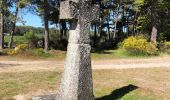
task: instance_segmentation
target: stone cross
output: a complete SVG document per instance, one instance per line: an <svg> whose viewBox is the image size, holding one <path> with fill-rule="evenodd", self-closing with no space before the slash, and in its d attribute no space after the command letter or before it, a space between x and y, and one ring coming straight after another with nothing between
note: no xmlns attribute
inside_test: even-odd
<svg viewBox="0 0 170 100"><path fill-rule="evenodd" d="M62 0L60 4L60 19L65 19L70 20L69 42L67 49L67 57L65 62L64 71L61 81L60 88L59 98L56 99L59 100L94 100L93 89L92 78L91 59L90 50L91 52L90 40L89 35L90 29L90 25L91 21L98 19L99 11L99 7L91 2L93 1L91 0Z"/></svg>

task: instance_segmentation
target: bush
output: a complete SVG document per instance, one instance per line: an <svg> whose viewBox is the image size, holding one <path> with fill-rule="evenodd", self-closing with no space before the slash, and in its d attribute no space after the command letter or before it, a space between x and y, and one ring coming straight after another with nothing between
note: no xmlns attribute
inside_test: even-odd
<svg viewBox="0 0 170 100"><path fill-rule="evenodd" d="M17 46L13 49L6 52L8 53L6 54L11 55L15 55L21 53L23 53L25 50L26 52L27 46L26 44L21 44Z"/></svg>
<svg viewBox="0 0 170 100"><path fill-rule="evenodd" d="M158 53L158 49L155 44L153 44L149 42L147 42L147 40L140 36L138 37L139 36L133 37L135 36L131 36L129 37L123 41L122 46L123 48L132 54L138 55L142 55L140 54L145 55L157 55Z"/></svg>
<svg viewBox="0 0 170 100"><path fill-rule="evenodd" d="M161 52L167 53L170 54L170 41L166 42L163 42L160 48Z"/></svg>
<svg viewBox="0 0 170 100"><path fill-rule="evenodd" d="M59 32L52 32L52 34L51 32L49 36L50 38L50 46L52 49L56 49L65 50L67 49L68 40L67 37L61 37Z"/></svg>
<svg viewBox="0 0 170 100"><path fill-rule="evenodd" d="M170 49L170 41L166 42L165 41L165 45L166 49Z"/></svg>
<svg viewBox="0 0 170 100"><path fill-rule="evenodd" d="M34 34L33 31L28 31L30 32L26 32L24 35L24 37L27 43L28 43L28 47L31 48L37 47L36 46L39 39L39 37Z"/></svg>
<svg viewBox="0 0 170 100"><path fill-rule="evenodd" d="M44 52L44 49L42 48L37 48L39 49L35 49L34 48L33 53L35 56L45 57L49 57L51 55L48 53Z"/></svg>

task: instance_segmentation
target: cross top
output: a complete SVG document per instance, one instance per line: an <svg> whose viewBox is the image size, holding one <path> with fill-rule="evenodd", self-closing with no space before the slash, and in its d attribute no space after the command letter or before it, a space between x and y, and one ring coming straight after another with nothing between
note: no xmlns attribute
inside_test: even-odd
<svg viewBox="0 0 170 100"><path fill-rule="evenodd" d="M93 1L91 0L62 0L60 4L60 19L67 19L71 20L74 19L78 19L82 21L90 22L95 20L98 19L99 15L99 7L91 2Z"/></svg>

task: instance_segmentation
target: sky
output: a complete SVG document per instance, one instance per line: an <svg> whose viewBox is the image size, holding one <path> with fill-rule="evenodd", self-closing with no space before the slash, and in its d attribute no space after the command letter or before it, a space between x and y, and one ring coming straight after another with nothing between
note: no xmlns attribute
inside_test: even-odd
<svg viewBox="0 0 170 100"><path fill-rule="evenodd" d="M26 23L24 24L27 25L37 27L44 27L42 25L42 21L39 16L29 13L25 13L27 14L23 15L23 19ZM17 25L24 25L21 23L17 23Z"/></svg>

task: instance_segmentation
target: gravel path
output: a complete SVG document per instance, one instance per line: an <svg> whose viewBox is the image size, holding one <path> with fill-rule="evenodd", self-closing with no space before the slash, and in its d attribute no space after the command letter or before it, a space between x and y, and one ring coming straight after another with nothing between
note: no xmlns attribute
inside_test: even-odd
<svg viewBox="0 0 170 100"><path fill-rule="evenodd" d="M92 68L95 69L121 69L138 68L144 68L161 67L170 67L170 57L156 57L152 58L138 58L122 59L104 60L102 60L92 61ZM1 59L0 64L0 72L13 72L30 71L42 71L47 70L45 71L61 70L63 69L64 61L53 61L55 60L49 61L15 61L2 61Z"/></svg>

